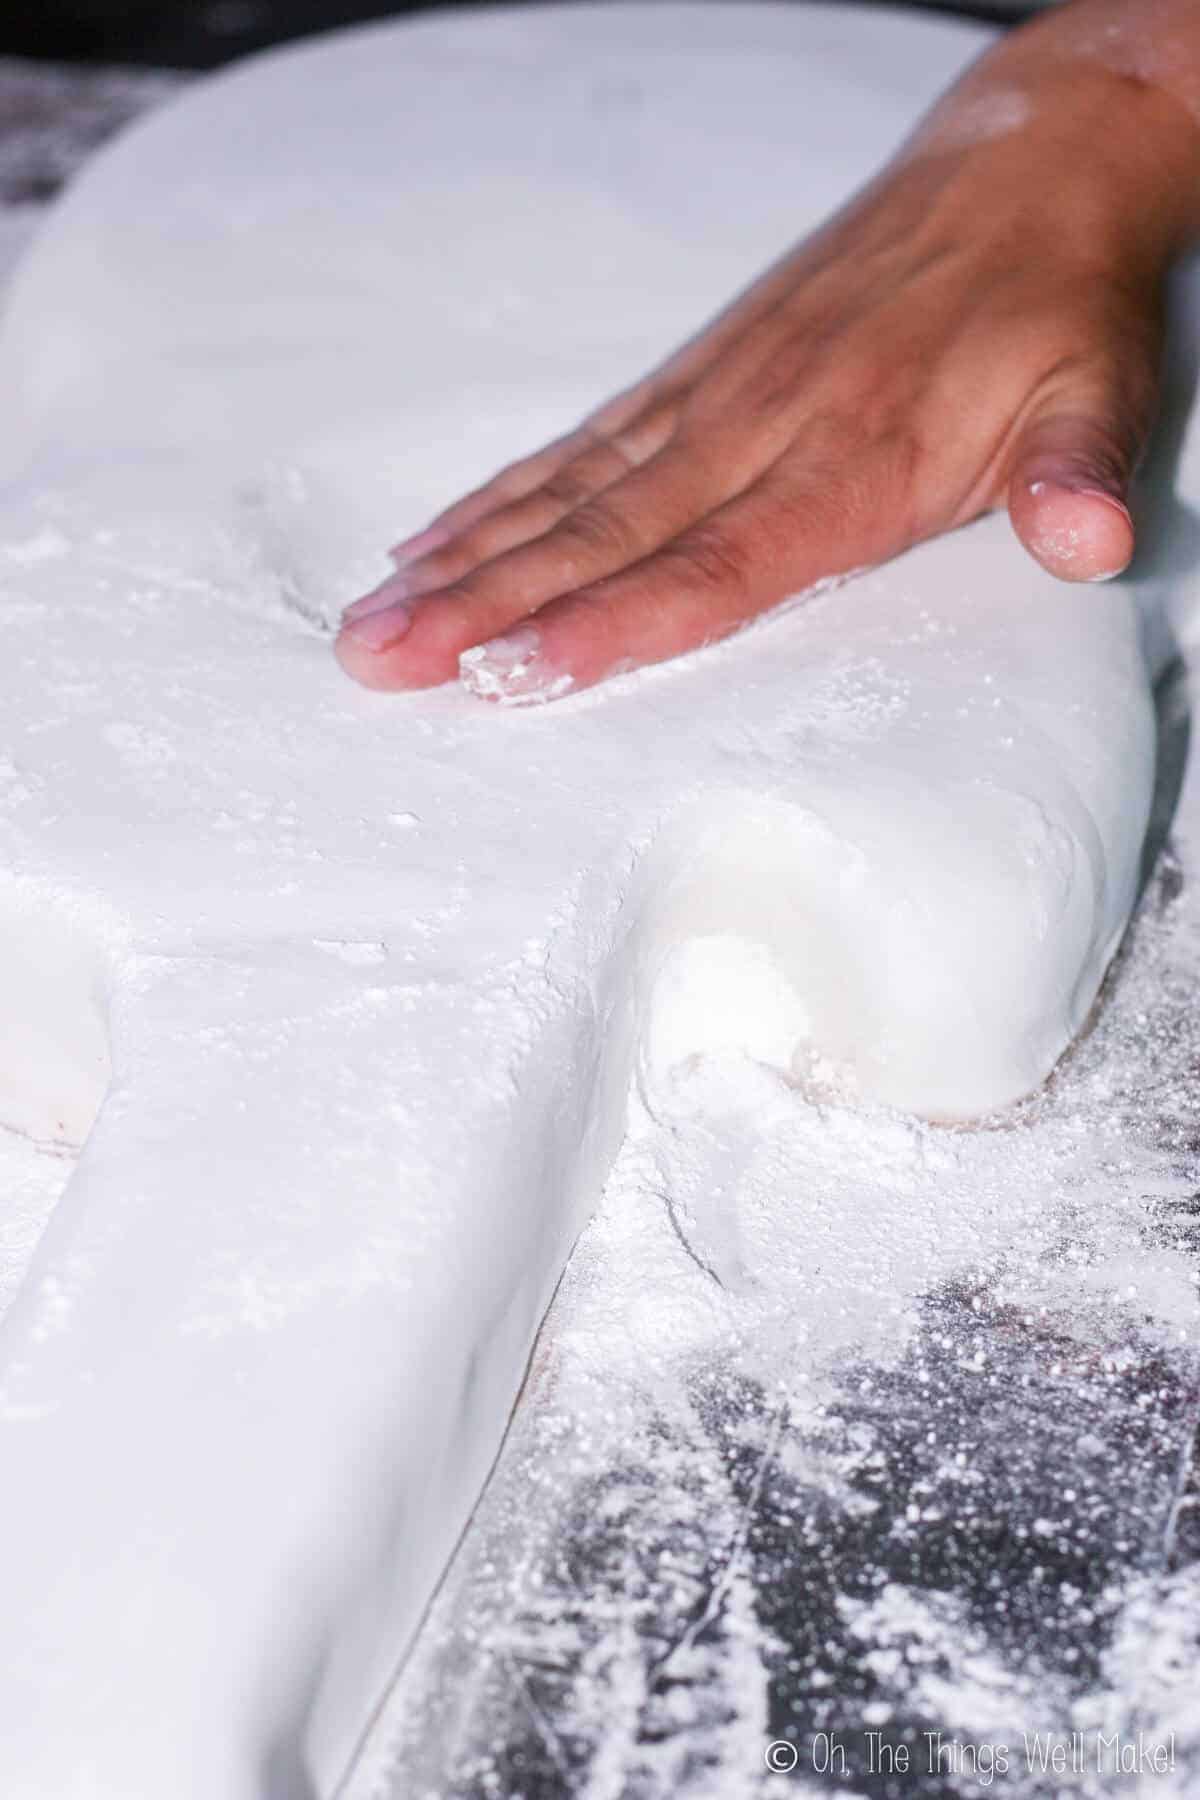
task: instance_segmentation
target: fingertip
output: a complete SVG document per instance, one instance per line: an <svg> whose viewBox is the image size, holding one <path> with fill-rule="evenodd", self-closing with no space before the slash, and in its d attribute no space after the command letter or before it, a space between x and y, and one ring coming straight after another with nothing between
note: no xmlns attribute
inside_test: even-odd
<svg viewBox="0 0 1200 1800"><path fill-rule="evenodd" d="M454 674L453 660L444 654L423 653L403 635L372 641L370 629L378 621L367 619L343 625L334 642L334 654L343 671L360 685L380 692L400 692L441 685Z"/></svg>
<svg viewBox="0 0 1200 1800"><path fill-rule="evenodd" d="M402 603L378 612L355 616L344 615L333 649L340 665L358 684L380 691L400 691L433 687L453 679L457 671L459 654L479 630L463 598L447 594L430 601Z"/></svg>
<svg viewBox="0 0 1200 1800"><path fill-rule="evenodd" d="M397 573L387 577L373 589L344 608L341 621L343 629L352 622L388 612L403 605L408 593L408 582Z"/></svg>
<svg viewBox="0 0 1200 1800"><path fill-rule="evenodd" d="M380 691L394 690L407 684L396 679L395 660L384 651L373 651L348 628L342 628L334 642L334 654L343 671L361 686Z"/></svg>
<svg viewBox="0 0 1200 1800"><path fill-rule="evenodd" d="M1057 578L1070 581L1095 582L1114 578L1127 568L1134 553L1135 531L1130 511L1120 496L1098 486L1069 486L1045 478L1014 485L1009 511L1018 536L1038 563Z"/></svg>

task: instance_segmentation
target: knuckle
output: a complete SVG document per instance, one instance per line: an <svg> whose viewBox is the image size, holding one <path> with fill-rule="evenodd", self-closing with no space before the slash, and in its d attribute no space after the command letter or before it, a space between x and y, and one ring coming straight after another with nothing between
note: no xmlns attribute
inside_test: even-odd
<svg viewBox="0 0 1200 1800"><path fill-rule="evenodd" d="M610 445L630 470L644 463L672 437L678 426L683 404L678 394L668 393L658 398L618 429L613 430L609 438Z"/></svg>
<svg viewBox="0 0 1200 1800"><path fill-rule="evenodd" d="M448 583L430 595L420 597L418 604L422 625L426 626L435 621L446 623L464 618L478 598L469 575Z"/></svg>
<svg viewBox="0 0 1200 1800"><path fill-rule="evenodd" d="M597 477L593 486L597 488L619 479L632 471L641 459L636 448L636 436L632 431L627 434L616 434L609 438L593 452L590 461L590 471Z"/></svg>
<svg viewBox="0 0 1200 1800"><path fill-rule="evenodd" d="M451 544L431 553L420 561L420 570L424 582L441 589L457 583L504 551L514 539L512 506L485 515L464 528Z"/></svg>
<svg viewBox="0 0 1200 1800"><path fill-rule="evenodd" d="M543 485L543 493L552 500L568 510L573 510L585 500L591 491L587 482L572 466L568 465L549 476Z"/></svg>
<svg viewBox="0 0 1200 1800"><path fill-rule="evenodd" d="M1131 330L1112 331L1104 342L1083 348L1073 347L1062 354L1043 375L1039 384L1054 410L1081 413L1112 421L1118 427L1130 412L1142 411L1152 404L1157 391L1159 355L1156 340Z"/></svg>
<svg viewBox="0 0 1200 1800"><path fill-rule="evenodd" d="M507 504L520 497L526 485L519 465L514 464L506 468L477 490L471 499L486 506Z"/></svg>
<svg viewBox="0 0 1200 1800"><path fill-rule="evenodd" d="M470 635L473 622L478 613L479 596L472 592L467 582L463 581L447 587L418 602L414 617L414 634L419 631L422 648L453 654Z"/></svg>
<svg viewBox="0 0 1200 1800"><path fill-rule="evenodd" d="M769 521L770 535L776 554L783 558L791 555L797 546L826 535L837 529L848 514L853 503L849 495L831 481L819 491L808 489L773 494Z"/></svg>
<svg viewBox="0 0 1200 1800"><path fill-rule="evenodd" d="M1089 479L1098 479L1103 486L1120 486L1127 479L1137 446L1130 433L1116 431L1106 425L1099 425L1081 436L1079 464Z"/></svg>
<svg viewBox="0 0 1200 1800"><path fill-rule="evenodd" d="M621 561L626 560L636 553L632 532L619 513L609 506L598 502L591 502L579 506L559 528L560 536L565 543L588 556Z"/></svg>
<svg viewBox="0 0 1200 1800"><path fill-rule="evenodd" d="M747 553L736 539L719 527L702 524L694 527L678 539L670 552L702 587L728 592L738 592L747 585L750 573Z"/></svg>
<svg viewBox="0 0 1200 1800"><path fill-rule="evenodd" d="M1110 397L1097 394L1076 396L1072 405L1065 405L1041 421L1030 436L1026 449L1039 464L1044 461L1068 473L1073 471L1081 478L1118 483L1124 480L1140 445L1143 429L1141 419L1128 410L1113 406Z"/></svg>
<svg viewBox="0 0 1200 1800"><path fill-rule="evenodd" d="M648 404L652 403L657 386L656 378L650 376L617 393L589 415L581 429L594 442L604 441L623 429L644 412Z"/></svg>
<svg viewBox="0 0 1200 1800"><path fill-rule="evenodd" d="M446 547L431 552L422 558L413 567L420 577L423 590L430 592L436 591L457 580L480 560L474 549L478 528L471 528Z"/></svg>
<svg viewBox="0 0 1200 1800"><path fill-rule="evenodd" d="M506 548L513 535L513 530L510 509L491 515L479 521L464 533L456 544L441 554L445 557L445 580L456 580L481 564L489 561Z"/></svg>

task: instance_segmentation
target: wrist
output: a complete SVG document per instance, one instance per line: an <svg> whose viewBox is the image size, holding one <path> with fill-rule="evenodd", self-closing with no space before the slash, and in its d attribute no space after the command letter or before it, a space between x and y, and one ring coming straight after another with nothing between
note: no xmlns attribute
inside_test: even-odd
<svg viewBox="0 0 1200 1800"><path fill-rule="evenodd" d="M1066 240L1076 236L1092 257L1129 259L1140 271L1157 271L1200 240L1200 118L1173 89L1125 67L1125 38L1115 33L1114 19L1128 10L1113 0L1078 0L1000 39L963 77L930 114L908 147L907 157L943 156L991 165L998 192L1006 184L1024 213L1042 210ZM1200 64L1200 12L1192 5L1188 25L1191 51ZM1155 61L1145 43L1138 44L1143 65ZM1146 0L1149 13L1159 0Z"/></svg>

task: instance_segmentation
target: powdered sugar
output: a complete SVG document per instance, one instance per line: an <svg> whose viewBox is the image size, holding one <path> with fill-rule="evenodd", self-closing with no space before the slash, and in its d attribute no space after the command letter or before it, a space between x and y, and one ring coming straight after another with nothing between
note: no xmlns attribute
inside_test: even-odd
<svg viewBox="0 0 1200 1800"><path fill-rule="evenodd" d="M1200 1762L1191 1698L1200 1672L1190 1468L1199 1375L1194 1246L1176 1235L1195 1183L1195 1153L1175 1148L1198 1042L1189 994L1200 949L1199 889L1171 900L1172 866L1153 893L1098 1026L1045 1096L995 1131L963 1134L815 1106L746 1066L692 1071L689 1100L634 1132L544 1330L534 1383L473 1529L359 1774L353 1797L534 1792L542 1780L591 1796L774 1792L761 1770L767 1739L788 1737L808 1772L820 1733L839 1739L852 1784L884 1746L908 1744L918 1784L966 1793L983 1784L1024 1796L1044 1795L1052 1744L1080 1758L1074 1791L1102 1797L1113 1787L1097 1736L1170 1748L1171 1766L1154 1791L1190 1793ZM738 1137L739 1103L757 1126Z"/></svg>

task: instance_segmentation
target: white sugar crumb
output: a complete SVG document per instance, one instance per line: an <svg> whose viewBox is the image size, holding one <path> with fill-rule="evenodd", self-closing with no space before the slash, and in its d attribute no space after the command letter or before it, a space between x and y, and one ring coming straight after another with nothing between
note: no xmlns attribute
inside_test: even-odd
<svg viewBox="0 0 1200 1800"><path fill-rule="evenodd" d="M1082 535L1078 527L1066 526L1044 528L1032 541L1032 547L1039 557L1047 561L1071 562L1079 558Z"/></svg>

